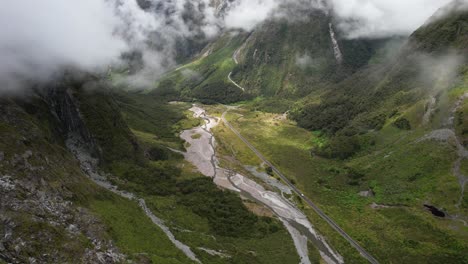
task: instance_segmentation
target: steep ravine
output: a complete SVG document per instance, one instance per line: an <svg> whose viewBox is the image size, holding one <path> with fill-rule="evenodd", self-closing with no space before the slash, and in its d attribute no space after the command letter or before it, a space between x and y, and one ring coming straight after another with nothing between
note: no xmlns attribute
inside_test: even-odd
<svg viewBox="0 0 468 264"><path fill-rule="evenodd" d="M89 177L92 180L98 185L124 198L137 201L139 205L152 222L160 228L174 245L184 253L187 257L196 262L201 263L193 252L190 247L177 240L168 227L164 223L164 221L156 216L146 205L146 201L142 198L138 198L135 194L121 190L120 190L109 182L106 175L100 174L97 169L98 160L92 157L83 146L85 145L76 134L70 134L66 144L68 148L75 156L80 163L82 169Z"/></svg>
<svg viewBox="0 0 468 264"><path fill-rule="evenodd" d="M189 247L176 239L168 227L165 225L163 220L154 215L152 211L147 207L144 199L138 197L132 193L120 190L109 182L106 175L100 173L98 168L99 158L96 158L95 150L98 149L90 133L85 126L80 113L78 105L70 90L52 90L48 97L48 102L55 115L61 122L62 128L67 136L66 141L66 146L79 162L82 170L86 175L98 185L124 198L137 201L139 205L152 222L156 225L166 234L170 241L190 259L196 262L201 263Z"/></svg>
<svg viewBox="0 0 468 264"><path fill-rule="evenodd" d="M183 153L187 161L191 162L201 173L208 177L213 178L214 183L222 188L231 190L239 193L243 196L259 202L272 210L283 223L290 234L302 263L306 264L311 263L308 254L307 243L309 239L319 251L323 259L328 263L343 263L343 258L329 246L322 236L317 233L305 215L290 202L279 194L275 192L265 190L262 186L244 176L230 170L220 167L216 155L216 141L211 131L212 128L219 124L221 119L207 115L204 109L194 105L190 110L194 113L194 117L205 119L205 123L201 126L181 132L181 138L189 143L187 149L186 153Z"/></svg>

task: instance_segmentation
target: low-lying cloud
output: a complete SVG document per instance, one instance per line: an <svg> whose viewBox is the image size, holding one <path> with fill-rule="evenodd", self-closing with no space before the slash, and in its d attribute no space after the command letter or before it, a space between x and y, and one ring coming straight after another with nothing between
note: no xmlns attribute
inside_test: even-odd
<svg viewBox="0 0 468 264"><path fill-rule="evenodd" d="M332 0L334 13L336 14L340 21L338 26L345 35L350 38L356 38L365 37L370 38L391 36L392 35L409 35L427 20L441 7L451 2L451 0L351 0Z"/></svg>
<svg viewBox="0 0 468 264"><path fill-rule="evenodd" d="M80 0L78 5L75 1L53 0L45 0L43 1L5 1L0 9L0 90L15 89L19 84L18 80L26 80L30 79L39 80L46 79L57 70L65 66L72 66L89 69L99 68L112 62L127 48L127 44L121 39L115 37L114 32L116 28L120 27L120 22L115 16L109 4L104 1L88 0Z"/></svg>
<svg viewBox="0 0 468 264"><path fill-rule="evenodd" d="M321 9L326 12L332 11L338 21L338 26L343 34L349 38L376 38L394 35L408 35L420 26L435 13L439 8L453 1L451 0L341 0L330 0L326 1L312 0L239 0L232 3L228 13L225 18L225 24L229 27L240 28L249 31L266 19L276 17L281 17L281 9L288 5L297 5L300 9L309 8ZM293 19L297 19L288 15L286 18Z"/></svg>
<svg viewBox="0 0 468 264"><path fill-rule="evenodd" d="M203 0L44 0L40 1L6 1L0 10L0 91L16 90L26 81L37 81L46 80L65 67L77 68L82 70L107 72L108 67L118 68L127 61L122 58L132 57L139 58L139 69L131 72L126 81L133 86L149 86L168 69L176 65L179 44L188 38L206 39L215 38L222 30L239 29L250 31L267 19L281 17L291 18L291 6L299 10L318 9L328 12L332 9L336 15L339 29L349 38L366 37L381 37L395 34L400 35L408 34L424 23L436 10L451 0L444 0L255 0L226 0L222 6L223 14L214 3L223 1Z"/></svg>
<svg viewBox="0 0 468 264"><path fill-rule="evenodd" d="M220 30L214 15L214 8L209 6L209 0L143 0L146 4L145 8L135 0L44 0L40 1L5 1L0 9L0 71L0 91L15 91L29 81L44 81L49 79L56 73L66 68L76 68L82 70L105 73L110 66L118 68L124 63L122 54L140 54L142 64L139 71L132 73L128 80L132 85L141 86L149 85L168 68L175 65L176 41L198 35L209 38L215 36Z"/></svg>
<svg viewBox="0 0 468 264"><path fill-rule="evenodd" d="M439 55L417 54L414 55L420 73L418 77L421 83L425 84L427 88L437 91L444 89L455 83L460 73L459 70L461 65L466 64L466 56L455 51L450 51Z"/></svg>

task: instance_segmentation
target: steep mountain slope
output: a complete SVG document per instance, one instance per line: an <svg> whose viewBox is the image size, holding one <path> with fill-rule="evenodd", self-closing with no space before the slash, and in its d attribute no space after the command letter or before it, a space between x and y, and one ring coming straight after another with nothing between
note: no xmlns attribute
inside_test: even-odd
<svg viewBox="0 0 468 264"><path fill-rule="evenodd" d="M468 22L467 15L467 4L463 1L454 1L454 2L441 9L423 26L412 35L412 37L417 43L417 48L423 50L431 52L444 51L444 49L451 48L457 49L466 52L467 46L467 32L468 28L467 24Z"/></svg>
<svg viewBox="0 0 468 264"><path fill-rule="evenodd" d="M152 226L151 222L139 208L137 204L127 201L97 186L83 172L75 158L67 149L65 142L70 133L80 135L89 150L96 150L95 155L101 154L98 147L80 115L76 100L72 94L80 84L70 80L65 80L43 88L48 92L34 93L26 98L3 98L1 104L2 115L0 144L1 154L1 215L0 229L2 233L0 252L0 259L9 263L39 262L44 263L72 263L77 261L87 263L118 263L126 259L146 259L132 254L144 249L138 243L124 247L121 238L125 232L129 232L135 239L159 239L161 247L147 251L149 260L169 256L189 264L188 259L180 253L157 227ZM109 217L114 219L120 216L123 221L133 222L143 226L128 226L123 229L114 222L107 222ZM109 132L119 133L120 128L116 127ZM122 212L133 213L122 218Z"/></svg>
<svg viewBox="0 0 468 264"><path fill-rule="evenodd" d="M320 103L315 103L316 96L304 101L304 106L300 106L293 113L293 118L297 120L301 126L314 130L323 130L334 133L347 127L347 134L355 134L370 129L377 129L382 126L389 117L395 116L392 111L401 107L405 108L428 96L434 96L447 89L457 82L457 78L463 73L459 71L467 58L464 52L466 48L465 35L462 31L467 29L463 26L466 22L466 11L457 11L454 15L428 23L414 33L395 59L376 65L370 65L342 82L332 86L325 94L320 97Z"/></svg>
<svg viewBox="0 0 468 264"><path fill-rule="evenodd" d="M151 92L155 95L164 97L168 99L174 99L188 101L195 99L208 103L212 103L221 102L230 103L250 98L250 96L230 82L227 77L234 67L235 63L232 59L232 55L239 46L241 46L246 37L245 33L234 35L230 33L225 33L215 42L207 46L195 60L188 64L181 66L161 79L158 84L156 89Z"/></svg>
<svg viewBox="0 0 468 264"><path fill-rule="evenodd" d="M163 95L169 93L175 98L184 99L195 98L211 102L233 102L258 97L278 97L296 99L312 93L320 94L327 86L338 83L369 63L371 59L378 60L389 43L396 45L404 40L397 38L370 40L364 39L348 40L343 38L338 30L334 28L334 18L322 10L313 10L305 11L296 6L285 5L280 13L295 14L296 19L291 16L268 20L251 32L246 33L228 32L207 46L198 58L169 74L160 82L155 92ZM228 80L228 74L236 84Z"/></svg>
<svg viewBox="0 0 468 264"><path fill-rule="evenodd" d="M337 82L366 64L379 47L388 40L347 40L340 37L340 33L333 27L333 18L320 10L308 12L293 10L296 14L300 13L301 18L276 20L268 21L252 33L249 38L236 54L240 65L233 70L233 78L239 82L242 86L247 87L249 92L255 95L272 96L276 95L295 98L303 96L328 84Z"/></svg>

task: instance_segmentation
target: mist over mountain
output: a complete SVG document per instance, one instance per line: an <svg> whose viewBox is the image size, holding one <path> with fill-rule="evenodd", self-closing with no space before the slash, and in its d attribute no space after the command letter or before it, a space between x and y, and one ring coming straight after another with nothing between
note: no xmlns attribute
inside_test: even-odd
<svg viewBox="0 0 468 264"><path fill-rule="evenodd" d="M194 1L179 0L167 1L156 0L137 1L113 1L107 0L75 2L48 0L41 3L5 3L1 11L1 27L0 52L5 62L0 70L0 77L6 84L2 86L1 91L13 91L21 86L20 81L48 79L63 67L76 67L83 70L107 72L108 67L125 67L126 60L122 60L122 54L135 53L140 54L139 69L127 80L138 86L143 86L155 81L161 74L186 58L200 51L210 40L224 31L232 29L252 30L267 19L298 18L286 12L292 7L296 10L310 10L317 9L335 14L338 21L338 27L345 37L353 38L362 37L370 38L409 34L426 20L435 10L448 2L444 0L418 1L338 1L295 0L215 1L202 0Z"/></svg>

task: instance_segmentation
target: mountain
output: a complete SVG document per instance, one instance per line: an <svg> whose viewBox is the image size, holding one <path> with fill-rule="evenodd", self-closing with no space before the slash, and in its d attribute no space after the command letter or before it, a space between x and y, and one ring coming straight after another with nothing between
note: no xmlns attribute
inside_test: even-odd
<svg viewBox="0 0 468 264"><path fill-rule="evenodd" d="M1 172L1 230L2 234L0 259L8 263L20 263L34 261L45 263L60 262L72 262L78 260L84 262L120 261L123 256L110 239L108 229L102 219L97 218L90 208L93 202L107 196L110 202L118 198L108 194L103 194L99 187L86 177L74 157L65 147L66 133L73 132L88 141L86 145L95 150L95 145L86 126L77 111L76 104L73 94L74 88L71 80L70 86L63 86L68 82L51 84L47 89L48 94L38 93L19 100L15 98L1 98L2 120L1 155L2 159Z"/></svg>
<svg viewBox="0 0 468 264"><path fill-rule="evenodd" d="M468 9L463 1L455 1L442 9L410 36L373 39L346 39L346 32L341 32L335 14L321 9L305 10L299 5L283 4L278 17L266 20L250 32L226 30L216 39L207 39L201 30L188 38L175 41L178 65L145 91L122 89L119 79L126 73L111 72L108 77L68 69L59 78L42 84L31 83L27 95L1 95L0 107L0 263L297 263L307 258L313 263L344 259L344 263L363 263L374 258L383 263L466 263L468 198L463 191L468 178L467 148L468 144L468 64ZM258 197L220 187L241 174L265 195ZM202 25L192 4L187 3L184 18L198 30ZM173 1L158 6L143 0L137 2L142 9L168 13ZM217 16L222 17L235 1L212 0ZM207 156L216 176L210 179L196 163ZM263 201L266 196L286 202L286 209L280 210ZM368 257L342 237L343 232L366 251ZM136 71L140 54L127 54ZM331 220L324 220L310 204L308 198ZM216 177L223 167L227 176L226 183ZM281 215L283 211L300 217L288 219ZM195 140L206 141L208 145L193 146ZM186 151L194 148L195 163ZM307 234L309 220L314 232ZM194 101L200 108L192 109Z"/></svg>
<svg viewBox="0 0 468 264"><path fill-rule="evenodd" d="M176 89L174 93L207 101L230 102L259 96L288 98L294 101L311 93L320 93L327 86L338 83L368 64L372 59L376 60L390 44L397 45L405 40L401 38L371 39L360 39L348 40L335 26L335 18L321 9L314 9L306 11L299 6L290 6L286 4L281 12L280 18L268 20L251 32L236 33L228 32L208 45L200 54L199 58L163 78L159 90ZM248 92L242 94L238 88L225 78L231 72L231 78ZM295 15L299 19L291 19L288 12ZM190 69L197 72L196 76L189 73ZM231 58L235 58L235 63Z"/></svg>
<svg viewBox="0 0 468 264"><path fill-rule="evenodd" d="M459 50L466 51L467 47L467 41L466 43L467 36L466 32L467 28L466 24L467 22L467 9L466 2L462 1L454 1L454 2L441 9L423 26L412 35L413 41L417 43L417 49L432 52L437 52L449 48L454 48Z"/></svg>
<svg viewBox="0 0 468 264"><path fill-rule="evenodd" d="M240 65L233 70L233 78L239 81L242 86L248 87L250 93L255 95L274 96L274 95L298 98L319 89L328 83L338 82L361 67L367 64L370 59L387 40L348 40L341 38L340 33L335 28L332 17L320 10L308 12L302 12L299 17L303 18L296 21L289 21L288 19L268 21L257 30L253 32L237 54ZM297 14L300 10L291 10ZM266 76L275 76L274 80Z"/></svg>
<svg viewBox="0 0 468 264"><path fill-rule="evenodd" d="M459 27L466 22L466 12L458 11L448 18L443 18L431 21L413 33L396 58L374 65L370 65L333 87L323 98L319 105L305 101L303 106L299 105L293 115L300 125L310 129L324 130L334 133L341 130L348 134L355 134L368 129L377 129L383 125L394 109L403 108L417 103L421 98L433 96L457 83L457 77L463 76L463 72L458 72L466 64L465 45L463 31L466 27ZM400 102L394 100L396 96L400 96L405 93L405 100ZM313 97L310 101L317 100Z"/></svg>

